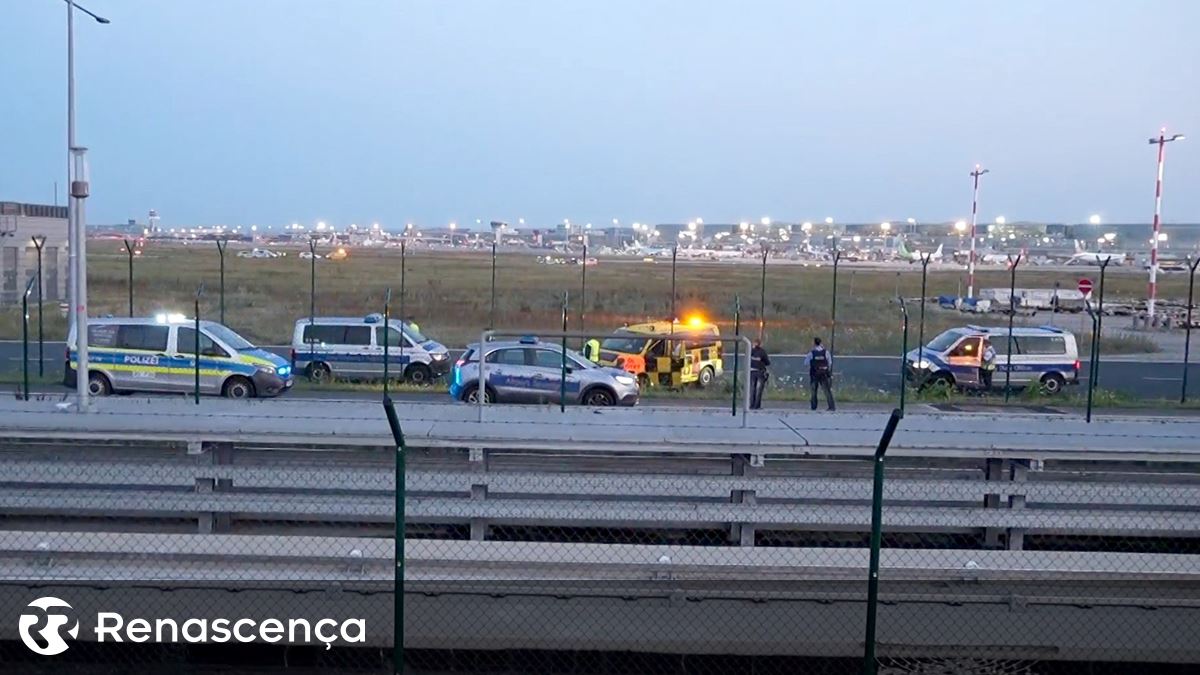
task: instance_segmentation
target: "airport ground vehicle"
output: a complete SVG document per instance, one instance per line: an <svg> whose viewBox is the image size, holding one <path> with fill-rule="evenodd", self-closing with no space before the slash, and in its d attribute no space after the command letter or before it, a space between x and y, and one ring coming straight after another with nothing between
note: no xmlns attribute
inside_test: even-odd
<svg viewBox="0 0 1200 675"><path fill-rule="evenodd" d="M495 341L486 344L485 393L487 402L518 403L557 403L563 390L562 369L563 351L559 344L539 340L535 337L527 337L516 341ZM568 403L595 406L631 406L637 403L641 391L635 376L619 369L593 364L569 348L566 352L566 399ZM480 346L473 343L453 367L449 392L453 398L470 403L478 403L480 374L479 363Z"/></svg>
<svg viewBox="0 0 1200 675"><path fill-rule="evenodd" d="M148 392L191 392L195 386L197 336L194 321L180 315L171 314L147 318L89 318L88 331L89 360L88 388L92 396L103 396L113 393ZM291 365L279 356L258 348L224 325L209 320L199 323L200 393L217 394L236 399L275 396L287 391L294 383ZM76 386L76 330L72 328L68 337L64 381L67 386Z"/></svg>
<svg viewBox="0 0 1200 675"><path fill-rule="evenodd" d="M685 323L664 321L632 325L616 331L617 335L602 340L599 364L621 368L637 376L647 384L677 388L690 383L703 388L710 385L724 372L718 326L694 316Z"/></svg>
<svg viewBox="0 0 1200 675"><path fill-rule="evenodd" d="M910 351L906 356L906 378L923 386L950 386L966 389L984 389L980 369L986 344L990 343L996 354L992 387L1003 386L1008 365L1009 328L972 325L945 331L923 347ZM1047 394L1057 394L1068 384L1078 384L1080 365L1076 337L1071 333L1056 326L1039 327L1014 327L1012 333L1011 384L1023 387L1036 384Z"/></svg>
<svg viewBox="0 0 1200 675"><path fill-rule="evenodd" d="M377 313L361 317L320 317L299 319L295 322L291 350L293 369L316 381L327 381L332 378L377 379L383 377L384 343L387 339L389 368L395 375L416 384L424 384L446 374L450 367L449 353L445 346L424 336L410 324L394 319L389 321L386 339L383 316Z"/></svg>

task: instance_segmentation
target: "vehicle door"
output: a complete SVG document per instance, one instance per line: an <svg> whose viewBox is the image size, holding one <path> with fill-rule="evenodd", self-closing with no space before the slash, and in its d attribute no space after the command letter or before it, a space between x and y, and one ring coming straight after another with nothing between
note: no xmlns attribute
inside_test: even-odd
<svg viewBox="0 0 1200 675"><path fill-rule="evenodd" d="M969 336L963 338L949 351L946 359L958 385L969 388L978 387L981 383L980 378L981 354L983 339L978 336Z"/></svg>
<svg viewBox="0 0 1200 675"><path fill-rule="evenodd" d="M530 366L533 382L532 388L540 402L558 403L563 390L562 386L563 356L561 351L542 348L528 350L532 360ZM579 368L577 363L568 354L567 361L566 402L576 402L580 393L581 384L579 376L575 373Z"/></svg>
<svg viewBox="0 0 1200 675"><path fill-rule="evenodd" d="M486 385L496 392L498 402L529 402L535 400L536 396L532 388L532 372L527 364L526 349L519 347L499 348L487 354L485 375Z"/></svg>
<svg viewBox="0 0 1200 675"><path fill-rule="evenodd" d="M387 358L391 375L399 377L411 363L429 363L430 359L427 351L420 345L416 343L407 335L402 336L400 330L395 327L386 327L382 326L375 326L375 348L378 353L379 363L383 363L383 348L386 340L387 346Z"/></svg>
<svg viewBox="0 0 1200 675"><path fill-rule="evenodd" d="M202 330L199 335L200 385L201 393L220 393L235 358ZM176 328L170 382L173 390L191 391L195 388L196 348L197 334L194 327L181 325ZM247 377L254 376L250 372Z"/></svg>
<svg viewBox="0 0 1200 675"><path fill-rule="evenodd" d="M121 351L112 367L113 380L112 384L115 389L153 391L171 391L170 374L174 364L168 350L171 327L166 325L125 324L118 327L115 346Z"/></svg>

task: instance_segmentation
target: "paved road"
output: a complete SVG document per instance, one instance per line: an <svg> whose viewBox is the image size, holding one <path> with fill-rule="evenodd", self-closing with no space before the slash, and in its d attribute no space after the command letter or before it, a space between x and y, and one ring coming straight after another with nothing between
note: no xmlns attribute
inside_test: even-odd
<svg viewBox="0 0 1200 675"><path fill-rule="evenodd" d="M1100 382L1102 387L1142 398L1174 399L1180 394L1183 363L1174 361L1133 361L1122 359L1106 360L1101 361ZM896 357L872 356L835 356L835 369L844 384L888 391L894 390L899 376L899 363ZM777 355L773 357L772 375L782 382L797 382L806 372L801 355ZM22 365L22 344L18 341L0 341L0 373L18 373ZM61 342L45 342L46 372L58 376L62 371L62 361L65 345ZM1200 396L1200 367L1193 363L1190 378L1194 381ZM266 347L271 351L288 357L289 347ZM36 366L36 343L31 346L32 367ZM1088 364L1085 360L1082 365L1082 379L1085 383Z"/></svg>

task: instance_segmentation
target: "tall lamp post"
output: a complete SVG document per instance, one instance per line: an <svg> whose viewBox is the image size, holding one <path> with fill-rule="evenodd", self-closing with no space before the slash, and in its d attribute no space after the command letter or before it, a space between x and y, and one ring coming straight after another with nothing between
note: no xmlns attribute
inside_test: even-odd
<svg viewBox="0 0 1200 675"><path fill-rule="evenodd" d="M72 0L64 0L67 6L67 55L68 179L71 185L68 201L68 217L69 279L68 290L71 309L70 320L77 330L77 384L78 410L83 413L88 409L87 370L88 357L86 323L86 235L84 231L83 200L87 195L88 188L86 172L85 149L77 147L75 135L73 18L75 9L79 9L100 24L109 24L109 20L93 13ZM77 190L83 196L76 196Z"/></svg>
<svg viewBox="0 0 1200 675"><path fill-rule="evenodd" d="M967 298L974 297L975 270L976 260L976 244L977 210L980 177L990 171L986 169L982 169L978 163L970 174L973 179L973 194L970 227L970 249L968 267L968 287Z"/></svg>
<svg viewBox="0 0 1200 675"><path fill-rule="evenodd" d="M43 287L44 283L43 270L43 249L46 239L46 235L34 235L31 240L36 249L37 261L37 272L38 286L37 291L38 313L38 374L39 378L44 377L44 343L43 320Z"/></svg>
<svg viewBox="0 0 1200 675"><path fill-rule="evenodd" d="M1193 319L1195 276L1197 267L1200 263L1200 257L1194 258L1189 257L1188 262L1189 275L1187 313L1186 314L1184 360L1180 404L1186 403L1188 391L1188 376L1190 356L1190 343Z"/></svg>
<svg viewBox="0 0 1200 675"><path fill-rule="evenodd" d="M1166 130L1163 126L1158 137L1147 140L1149 144L1158 146L1155 197L1155 208L1152 227L1151 252L1149 275L1147 313L1151 321L1155 315L1155 309L1157 289L1158 251L1161 222L1162 187L1164 171L1165 144L1173 141L1182 140L1186 137L1182 134L1176 134L1169 138L1166 137Z"/></svg>

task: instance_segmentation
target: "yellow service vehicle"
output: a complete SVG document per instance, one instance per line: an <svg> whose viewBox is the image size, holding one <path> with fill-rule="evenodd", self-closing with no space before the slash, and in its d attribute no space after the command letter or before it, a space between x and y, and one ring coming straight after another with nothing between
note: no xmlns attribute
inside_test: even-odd
<svg viewBox="0 0 1200 675"><path fill-rule="evenodd" d="M720 336L718 326L693 316L686 323L662 321L631 325L618 330L616 336L607 338L601 342L599 364L621 368L635 375L645 384L677 388L693 383L700 387L710 386L723 372Z"/></svg>

